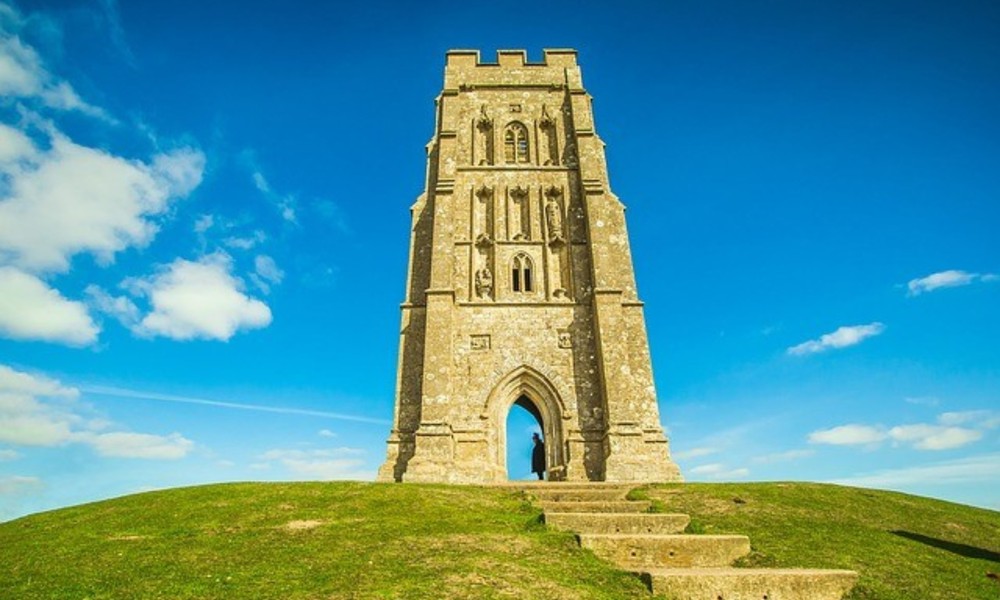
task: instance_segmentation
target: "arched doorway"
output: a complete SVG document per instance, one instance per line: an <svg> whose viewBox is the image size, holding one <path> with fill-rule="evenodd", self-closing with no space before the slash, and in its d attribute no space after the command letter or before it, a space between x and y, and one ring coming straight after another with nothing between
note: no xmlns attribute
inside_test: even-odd
<svg viewBox="0 0 1000 600"><path fill-rule="evenodd" d="M533 368L523 365L506 376L497 384L489 395L483 416L487 423L487 435L492 457L493 481L504 481L509 479L507 464L507 446L510 435L507 430L507 422L510 412L515 408L526 411L537 421L546 445L546 480L562 480L565 476L565 463L563 421L565 410L556 389L546 377ZM520 436L523 432L514 432L513 436Z"/></svg>
<svg viewBox="0 0 1000 600"><path fill-rule="evenodd" d="M527 396L522 395L514 403L509 410L506 419L506 463L508 480L536 480L538 476L531 471L532 454L534 449L533 434L545 437L541 414L536 407Z"/></svg>

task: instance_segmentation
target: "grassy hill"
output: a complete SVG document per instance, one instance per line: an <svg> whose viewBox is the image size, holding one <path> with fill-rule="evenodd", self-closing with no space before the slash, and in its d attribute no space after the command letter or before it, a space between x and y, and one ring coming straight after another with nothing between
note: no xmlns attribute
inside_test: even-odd
<svg viewBox="0 0 1000 600"><path fill-rule="evenodd" d="M572 535L545 530L538 511L516 493L499 488L343 483L251 483L204 486L147 493L39 514L0 524L0 599L209 598L297 599L302 598L649 598L648 593L636 577L618 572L578 548ZM695 531L748 533L755 547L747 565L852 568L862 573L854 599L1000 599L1000 582L986 576L1000 571L1000 513L894 493L812 484L686 484L659 486L634 492L654 499L661 508L691 513Z"/></svg>

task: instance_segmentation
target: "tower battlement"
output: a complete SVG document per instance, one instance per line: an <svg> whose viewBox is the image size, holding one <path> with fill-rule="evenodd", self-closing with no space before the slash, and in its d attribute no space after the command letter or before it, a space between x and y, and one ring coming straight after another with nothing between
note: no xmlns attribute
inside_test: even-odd
<svg viewBox="0 0 1000 600"><path fill-rule="evenodd" d="M496 62L483 62L480 50L451 50L446 53L445 82L445 91L481 86L490 87L542 86L557 87L567 86L571 89L582 90L582 81L577 61L577 52L572 49L543 49L543 60L539 62L529 62L526 50L501 50L496 52Z"/></svg>
<svg viewBox="0 0 1000 600"><path fill-rule="evenodd" d="M465 67L483 67L487 68L506 67L568 67L577 65L576 59L577 53L575 49L544 49L542 62L529 62L526 50L520 49L503 49L497 50L497 62L483 62L480 50L472 49L457 49L449 50L446 54L446 66Z"/></svg>

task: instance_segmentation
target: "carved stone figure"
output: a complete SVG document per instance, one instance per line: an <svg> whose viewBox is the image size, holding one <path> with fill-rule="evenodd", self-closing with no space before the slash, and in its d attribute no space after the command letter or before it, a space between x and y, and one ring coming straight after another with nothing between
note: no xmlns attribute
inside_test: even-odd
<svg viewBox="0 0 1000 600"><path fill-rule="evenodd" d="M487 298L491 297L493 289L493 276L491 271L488 268L484 267L476 271L475 278L475 288L477 296L481 298Z"/></svg>
<svg viewBox="0 0 1000 600"><path fill-rule="evenodd" d="M554 241L560 241L564 240L563 220L561 207L556 199L550 196L545 207L547 223L550 239Z"/></svg>
<svg viewBox="0 0 1000 600"><path fill-rule="evenodd" d="M486 112L486 104L481 105L480 113L475 122L477 132L475 149L476 155L476 164L481 165L491 165L494 163L493 148L493 122Z"/></svg>

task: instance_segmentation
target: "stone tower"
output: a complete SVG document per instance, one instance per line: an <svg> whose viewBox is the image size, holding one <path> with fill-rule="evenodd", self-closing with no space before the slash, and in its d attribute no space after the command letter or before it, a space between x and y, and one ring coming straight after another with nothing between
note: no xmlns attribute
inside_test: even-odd
<svg viewBox="0 0 1000 600"><path fill-rule="evenodd" d="M527 63L525 51L500 50L497 63L481 63L478 51L459 50L447 52L444 87L436 102L436 132L427 147L427 187L413 206L407 293L403 306L394 421L380 481L479 483L506 481L506 420L512 405L522 406L538 419L545 438L549 479L577 481L679 481L659 417L642 305L638 300L622 204L610 191L603 144L595 130L591 106L573 50L545 50L543 63Z"/></svg>

